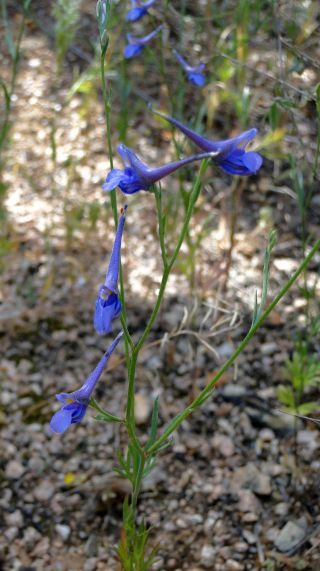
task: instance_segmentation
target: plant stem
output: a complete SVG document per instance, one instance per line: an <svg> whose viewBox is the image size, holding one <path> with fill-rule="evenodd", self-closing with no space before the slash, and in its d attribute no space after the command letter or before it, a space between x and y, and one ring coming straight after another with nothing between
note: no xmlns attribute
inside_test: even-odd
<svg viewBox="0 0 320 571"><path fill-rule="evenodd" d="M208 164L208 159L202 161L198 175L193 187L191 194L188 208L179 237L178 242L170 259L164 271L159 290L157 301L144 331L135 347L135 351L138 353L142 347L146 338L148 335L156 318L163 299L167 282L172 268L178 255L188 230L189 224L195 204L200 193L202 181L205 172Z"/></svg>
<svg viewBox="0 0 320 571"><path fill-rule="evenodd" d="M216 384L225 372L234 362L275 307L288 291L298 278L307 266L315 254L320 248L320 238L301 263L299 267L293 275L276 296L263 313L259 320L250 329L245 337L234 352L213 378L186 409L180 413L172 420L159 439L148 450L147 455L153 454L158 450L160 446L164 444L170 436L190 414L196 410L209 396Z"/></svg>
<svg viewBox="0 0 320 571"><path fill-rule="evenodd" d="M159 237L161 253L163 264L164 270L167 265L167 257L165 241L165 217L162 210L162 195L161 188L158 189L155 185L154 191L156 202L157 213L158 221Z"/></svg>
<svg viewBox="0 0 320 571"><path fill-rule="evenodd" d="M142 450L136 435L135 425L134 402L135 378L136 368L138 356L157 316L161 305L170 273L172 268L179 253L181 246L186 235L193 210L201 189L202 180L208 164L208 159L201 162L200 169L191 193L188 210L179 237L178 242L170 259L165 265L157 299L155 305L145 329L139 340L132 351L128 379L127 407L126 408L126 422L129 435L138 447Z"/></svg>
<svg viewBox="0 0 320 571"><path fill-rule="evenodd" d="M103 99L107 136L108 156L109 154L110 169L113 170L113 155L111 135L110 117L111 103L111 93L107 94L106 80L105 75L105 60L107 48L106 45L105 49L101 49L100 66ZM126 361L128 367L130 358L129 353L129 346L132 350L133 345L130 334L127 327L126 304L125 303L124 288L123 269L120 261L119 281L120 285L120 296L122 308L121 317L121 322L124 333L125 349ZM116 192L114 189L110 192L111 204L115 226L117 229L118 221L118 216Z"/></svg>
<svg viewBox="0 0 320 571"><path fill-rule="evenodd" d="M134 486L131 501L131 508L133 512L134 517L135 513L138 499L141 488L143 478L145 463L145 457L143 456L142 455L141 459L134 484Z"/></svg>
<svg viewBox="0 0 320 571"><path fill-rule="evenodd" d="M108 96L107 93L105 74L105 63L106 49L102 49L101 52L100 63L100 67L102 87L103 101L107 135L108 154L109 154L110 169L113 169L113 156L111 136L110 118L111 104L110 99L111 97L110 92ZM117 207L116 190L110 191L111 203L115 224L117 227L118 221L118 214Z"/></svg>

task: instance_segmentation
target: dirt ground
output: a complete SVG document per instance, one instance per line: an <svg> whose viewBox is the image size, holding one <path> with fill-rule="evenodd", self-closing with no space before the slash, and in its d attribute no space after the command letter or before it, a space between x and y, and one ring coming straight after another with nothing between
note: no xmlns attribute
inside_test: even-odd
<svg viewBox="0 0 320 571"><path fill-rule="evenodd" d="M7 186L5 251L2 264L0 308L1 364L0 422L1 430L0 487L0 568L4 571L87 571L119 569L114 550L120 534L122 501L131 488L114 471L116 449L127 444L119 428L95 421L93 411L63 436L53 435L47 423L56 409L55 393L74 390L93 369L108 341L95 334L92 325L93 305L112 245L113 225L109 202L100 187L109 167L98 75L90 93L77 93L69 97L74 69L84 70L93 47L83 39L94 33L94 1L84 8L80 34L59 81L54 73L55 61L47 3L36 1L22 45L22 55L13 110L13 121L3 178ZM211 401L186 422L176 434L172 446L159 457L156 468L145 481L138 512L152 528L152 545L160 544L154 570L197 571L319 570L320 566L319 453L319 429L315 423L298 421L280 412L275 389L284 379L283 369L293 351L295 339L304 326L304 299L297 284L267 321L231 370L224 375ZM270 224L278 230L279 240L272 261L270 294L277 292L301 260L299 214L284 154L290 152L309 169L315 148L314 100L301 97L302 104L293 110L297 131L288 129L280 145L267 150L265 162L259 175L242 181L232 262L227 289L222 288L228 256L231 194L230 178L213 169L202 193L191 231L196 235L206 218L208 226L195 258L195 286L191 294L186 273L186 249L169 282L166 298L148 343L140 358L137 379L137 421L143 439L146 433L153 399L159 394L161 426L167 422L201 390L249 329L255 289L260 288L263 253ZM151 311L161 274L154 199L146 192L130 197L123 247L123 259L130 331L138 338ZM160 127L143 104L129 124L128 138L138 153L157 165L166 162L171 131ZM112 413L121 414L125 404L125 370L121 350L113 356L94 397ZM256 120L273 93L264 73L274 45L267 56L259 60L259 45L252 51L262 75L249 71L249 82L257 88ZM293 87L311 92L317 70L315 44L304 78L289 77ZM318 191L311 202L309 221L310 234L319 235L320 203ZM311 283L319 274L320 254L316 255L307 276ZM143 88L154 99L155 82L151 74ZM6 55L0 59L0 74L9 74ZM170 195L177 193L177 179L170 179ZM13 2L11 16L17 24L20 16ZM320 339L314 338L313 350L320 352ZM117 144L117 131L114 125L113 144ZM283 120L291 122L289 110Z"/></svg>

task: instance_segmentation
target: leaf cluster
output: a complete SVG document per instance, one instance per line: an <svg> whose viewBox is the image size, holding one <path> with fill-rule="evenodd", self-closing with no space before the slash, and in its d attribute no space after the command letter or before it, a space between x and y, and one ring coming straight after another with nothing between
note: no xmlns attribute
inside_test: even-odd
<svg viewBox="0 0 320 571"><path fill-rule="evenodd" d="M146 548L151 528L148 529L144 521L136 528L134 522L132 510L126 497L123 508L123 515L124 527L122 531L121 537L117 552L124 571L148 571L153 563L158 550L158 546L154 547L149 554L146 554Z"/></svg>
<svg viewBox="0 0 320 571"><path fill-rule="evenodd" d="M305 394L313 387L319 386L320 382L320 361L316 354L309 354L306 343L300 342L296 347L291 359L287 363L284 372L285 377L290 384L290 386L280 385L277 390L277 396L281 403L285 406L287 411L297 413L302 415L306 415L319 409L319 404L315 401L305 401Z"/></svg>

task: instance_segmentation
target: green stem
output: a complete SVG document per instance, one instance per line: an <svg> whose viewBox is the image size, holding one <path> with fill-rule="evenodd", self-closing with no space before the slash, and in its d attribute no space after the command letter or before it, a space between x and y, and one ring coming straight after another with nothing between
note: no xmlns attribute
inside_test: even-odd
<svg viewBox="0 0 320 571"><path fill-rule="evenodd" d="M165 242L165 216L162 210L162 195L161 188L158 189L155 185L154 191L156 202L157 213L158 221L159 239L160 243L161 254L163 262L163 267L166 268L167 264L167 256Z"/></svg>
<svg viewBox="0 0 320 571"><path fill-rule="evenodd" d="M138 342L132 351L128 379L127 407L126 408L126 421L128 432L130 437L140 449L142 449L136 436L135 424L134 403L135 378L137 361L139 353L150 331L157 316L164 296L165 290L170 273L177 257L186 234L194 206L200 193L201 189L202 180L208 164L208 159L201 162L199 173L192 189L188 209L180 234L177 244L169 262L166 263L161 282L157 299L155 305L145 329Z"/></svg>
<svg viewBox="0 0 320 571"><path fill-rule="evenodd" d="M193 211L196 202L200 193L201 189L202 180L208 164L208 159L202 161L200 168L199 173L192 189L188 209L183 224L177 244L170 260L165 267L159 290L157 301L144 331L135 347L135 352L139 352L143 345L145 340L149 333L156 318L162 302L165 291L165 289L170 273L178 255L188 230L189 224Z"/></svg>
<svg viewBox="0 0 320 571"><path fill-rule="evenodd" d="M141 488L143 478L145 463L145 458L146 457L142 456L140 462L136 476L133 489L131 500L131 508L133 513L133 517L135 517L135 513L138 499Z"/></svg>
<svg viewBox="0 0 320 571"><path fill-rule="evenodd" d="M189 415L197 409L206 399L210 394L216 384L225 372L234 362L275 307L288 291L307 266L316 252L320 249L320 238L315 244L309 253L302 262L299 267L287 283L283 287L270 304L256 323L250 330L234 352L213 378L186 409L177 415L170 423L161 436L148 451L146 455L154 454L167 440L171 435Z"/></svg>
<svg viewBox="0 0 320 571"><path fill-rule="evenodd" d="M105 58L107 49L107 45L104 49L101 49L100 66L103 99L107 136L107 142L110 166L111 171L113 168L113 155L111 135L110 115L111 105L111 93L107 94L106 80L105 75ZM121 322L124 333L125 349L126 362L128 367L130 361L129 350L133 345L130 334L127 327L126 304L125 303L124 288L123 269L120 262L119 280L120 286L120 296L122 307L121 318ZM118 214L116 192L114 189L110 192L111 204L115 226L117 229L118 221Z"/></svg>
<svg viewBox="0 0 320 571"><path fill-rule="evenodd" d="M105 63L106 49L102 49L101 52L100 63L100 67L102 87L103 101L107 135L107 140L110 168L112 171L113 167L113 156L111 136L110 115L111 107L110 96L110 92L107 96L106 80L105 75ZM111 204L116 227L118 223L118 215L117 206L116 191L112 190L110 192L111 200Z"/></svg>

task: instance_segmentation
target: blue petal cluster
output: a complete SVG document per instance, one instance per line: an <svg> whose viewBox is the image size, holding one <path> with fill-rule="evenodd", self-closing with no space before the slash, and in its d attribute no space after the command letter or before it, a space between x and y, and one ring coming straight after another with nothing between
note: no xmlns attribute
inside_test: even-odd
<svg viewBox="0 0 320 571"><path fill-rule="evenodd" d="M112 320L119 316L121 309L121 304L118 293L118 285L120 261L121 244L127 206L125 206L121 212L111 255L106 275L105 282L100 288L96 301L94 317L94 327L97 333L101 335L110 333L112 329Z"/></svg>
<svg viewBox="0 0 320 571"><path fill-rule="evenodd" d="M157 0L150 0L148 1L143 3L139 0L131 0L132 6L132 7L127 13L126 17L126 21L130 21L133 22L137 21L141 19L148 13L148 9L154 5L156 1Z"/></svg>
<svg viewBox="0 0 320 571"><path fill-rule="evenodd" d="M139 38L132 36L132 34L127 34L127 38L128 44L125 46L123 54L126 59L130 59L140 54L143 50L146 44L156 35L160 32L163 26L161 25L149 34L143 37Z"/></svg>
<svg viewBox="0 0 320 571"><path fill-rule="evenodd" d="M178 52L177 50L173 50L174 54L187 75L188 80L195 85L199 87L203 87L206 81L203 72L206 66L202 63L192 67L186 61Z"/></svg>
<svg viewBox="0 0 320 571"><path fill-rule="evenodd" d="M96 331L99 335L103 335L108 333L112 331L112 322L121 312L122 307L120 302L118 293L114 293L103 284L100 288L99 293L96 300L94 316L94 327Z"/></svg>
<svg viewBox="0 0 320 571"><path fill-rule="evenodd" d="M209 152L197 154L180 160L169 163L160 167L152 168L148 166L140 160L134 152L123 144L119 144L117 149L124 163L124 170L114 169L107 175L105 182L102 187L106 191L110 191L118 187L126 194L133 194L141 190L149 190L153 184L172 173L183 166L206 158L211 158L216 154L213 152Z"/></svg>
<svg viewBox="0 0 320 571"><path fill-rule="evenodd" d="M123 334L121 331L108 348L95 368L89 376L81 388L71 393L61 393L56 395L57 400L63 404L60 410L54 414L50 422L50 426L53 432L58 433L63 433L73 424L78 423L82 420L86 413L91 396L111 355L118 344Z"/></svg>

